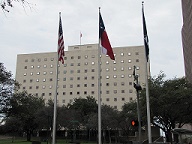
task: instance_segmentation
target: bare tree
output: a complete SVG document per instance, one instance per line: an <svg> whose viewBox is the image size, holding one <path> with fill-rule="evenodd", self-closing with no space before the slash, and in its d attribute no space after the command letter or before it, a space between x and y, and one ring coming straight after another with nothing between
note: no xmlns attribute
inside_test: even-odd
<svg viewBox="0 0 192 144"><path fill-rule="evenodd" d="M11 8L15 5L12 3L16 2L21 3L21 4L24 8L26 5L30 7L31 9L31 4L26 0L2 0L0 3L2 11L5 12L9 12L9 8Z"/></svg>

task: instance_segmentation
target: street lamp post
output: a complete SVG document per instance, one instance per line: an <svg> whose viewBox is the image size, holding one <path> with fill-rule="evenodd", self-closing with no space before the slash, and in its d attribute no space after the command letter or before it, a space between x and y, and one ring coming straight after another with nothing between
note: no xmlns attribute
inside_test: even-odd
<svg viewBox="0 0 192 144"><path fill-rule="evenodd" d="M141 143L141 117L139 105L140 105L139 102L139 91L143 89L142 88L139 83L138 79L138 75L136 73L136 66L134 66L133 77L134 75L134 81L137 83L134 83L134 88L136 89L137 95L137 107L138 121L138 125L139 139L139 143Z"/></svg>

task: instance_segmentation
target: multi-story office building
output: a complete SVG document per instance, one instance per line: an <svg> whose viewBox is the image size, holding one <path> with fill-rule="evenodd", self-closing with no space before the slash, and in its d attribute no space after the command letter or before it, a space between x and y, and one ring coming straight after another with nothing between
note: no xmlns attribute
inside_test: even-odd
<svg viewBox="0 0 192 144"><path fill-rule="evenodd" d="M182 0L182 4L183 18L182 36L183 48L184 59L185 69L185 74L188 81L192 83L192 29L191 31L192 27L192 0Z"/></svg>
<svg viewBox="0 0 192 144"><path fill-rule="evenodd" d="M113 48L114 53L115 57L115 61L111 60L108 56L102 55L98 57L98 44L90 44L86 45L69 46L67 51L65 53L65 60L64 65L59 62L58 69L58 105L66 105L73 102L74 98L92 96L98 99L98 72L100 72L101 78L101 102L108 105L112 106L120 110L123 104L131 101L136 99L136 92L133 86L134 81L133 74L133 67L136 66L136 72L139 76L139 81L142 87L145 85L145 75L146 77L145 68L146 67L145 60L145 50L144 46L121 47ZM50 99L54 99L55 92L56 86L56 64L57 66L56 52L51 52L49 53L19 54L17 57L16 79L21 85L20 91L26 90L28 93L43 97L46 101ZM101 59L100 68L98 71L98 58L102 58Z"/></svg>

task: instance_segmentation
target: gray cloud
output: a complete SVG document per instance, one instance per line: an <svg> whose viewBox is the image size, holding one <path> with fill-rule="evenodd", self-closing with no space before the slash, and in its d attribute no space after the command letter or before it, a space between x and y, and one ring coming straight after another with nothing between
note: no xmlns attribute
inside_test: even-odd
<svg viewBox="0 0 192 144"><path fill-rule="evenodd" d="M8 70L11 70L13 74L15 74L16 64L16 58L17 54L56 51L57 47L58 17L59 12L62 12L62 18L64 34L65 46L66 48L70 45L76 45L80 43L79 35L81 30L83 35L82 40L82 44L94 43L98 43L98 8L101 7L101 12L110 41L113 47L122 46L143 45L142 17L141 16L141 0L123 0L119 1L113 0L98 1L92 0L85 0L81 1L73 0L56 0L52 1L42 0L31 0L31 9L27 5L24 10L20 4L16 3L13 9L5 16L3 12L0 12L0 37L1 41L0 45L1 51L1 56L0 61L4 63ZM149 0L145 2L145 14L149 38L150 46L151 75L157 75L161 70L166 73L168 78L172 78L175 76L180 77L184 76L184 66L182 49L181 34L182 21L181 8L181 2L174 0Z"/></svg>

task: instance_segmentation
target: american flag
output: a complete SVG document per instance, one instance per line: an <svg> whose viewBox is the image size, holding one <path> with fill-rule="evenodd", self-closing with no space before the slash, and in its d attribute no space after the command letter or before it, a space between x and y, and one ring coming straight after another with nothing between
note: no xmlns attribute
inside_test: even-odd
<svg viewBox="0 0 192 144"><path fill-rule="evenodd" d="M58 59L61 63L62 62L63 65L64 63L64 55L65 57L64 48L64 43L63 36L62 23L61 18L60 16L59 24L58 39Z"/></svg>

